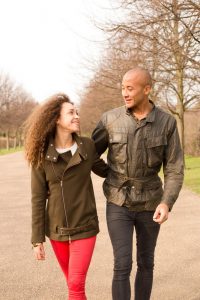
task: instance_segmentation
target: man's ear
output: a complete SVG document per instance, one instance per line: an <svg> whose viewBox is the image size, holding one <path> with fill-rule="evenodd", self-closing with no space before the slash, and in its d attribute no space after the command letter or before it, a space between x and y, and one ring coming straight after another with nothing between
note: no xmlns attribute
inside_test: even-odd
<svg viewBox="0 0 200 300"><path fill-rule="evenodd" d="M145 95L149 95L149 94L151 91L151 86L150 85L146 85L144 89L144 93Z"/></svg>

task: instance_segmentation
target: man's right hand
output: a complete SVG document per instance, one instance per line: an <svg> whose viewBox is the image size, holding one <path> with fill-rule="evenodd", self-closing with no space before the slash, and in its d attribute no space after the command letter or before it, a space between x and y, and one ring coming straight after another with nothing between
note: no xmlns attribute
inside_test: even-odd
<svg viewBox="0 0 200 300"><path fill-rule="evenodd" d="M169 207L164 203L162 203L158 205L154 214L153 219L153 220L161 225L164 222L168 219L169 209Z"/></svg>

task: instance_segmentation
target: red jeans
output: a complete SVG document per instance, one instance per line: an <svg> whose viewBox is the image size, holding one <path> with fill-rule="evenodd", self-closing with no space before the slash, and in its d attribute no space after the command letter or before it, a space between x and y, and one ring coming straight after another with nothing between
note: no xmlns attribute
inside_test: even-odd
<svg viewBox="0 0 200 300"><path fill-rule="evenodd" d="M50 240L54 251L58 261L66 277L69 293L69 300L86 300L85 289L85 284L86 276L91 259L93 252L96 240L96 236L92 236L94 237L77 240L71 241L71 244L67 241L65 242Z"/></svg>

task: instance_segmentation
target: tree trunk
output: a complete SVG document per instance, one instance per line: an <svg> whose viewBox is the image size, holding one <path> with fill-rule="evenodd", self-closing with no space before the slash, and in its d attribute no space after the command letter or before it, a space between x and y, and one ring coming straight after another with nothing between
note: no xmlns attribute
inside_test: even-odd
<svg viewBox="0 0 200 300"><path fill-rule="evenodd" d="M184 152L184 119L182 115L182 117L178 116L177 115L176 121L177 119L177 125L180 139L181 145L181 146Z"/></svg>
<svg viewBox="0 0 200 300"><path fill-rule="evenodd" d="M18 146L21 147L22 147L23 143L22 142L22 135L21 131L19 131L18 136Z"/></svg>
<svg viewBox="0 0 200 300"><path fill-rule="evenodd" d="M17 136L15 134L14 141L14 145L13 146L15 150L17 147Z"/></svg>
<svg viewBox="0 0 200 300"><path fill-rule="evenodd" d="M183 151L183 155L184 153L184 148L185 150L184 143L184 113L183 111L182 116L180 116L180 113L176 118L177 122L177 126L180 139L181 146ZM184 167L185 165L185 156L184 158Z"/></svg>
<svg viewBox="0 0 200 300"><path fill-rule="evenodd" d="M177 92L177 96L176 113L178 114L176 118L177 120L177 124L180 140L181 145L184 155L184 92L183 83L184 79L183 62L184 59L181 50L181 46L179 42L180 38L179 31L179 20L177 16L178 14L178 2L177 0L173 0L173 7L175 14L173 30L174 39L173 50L175 60L176 72L175 74L176 78ZM184 160L184 164L185 166L185 162Z"/></svg>
<svg viewBox="0 0 200 300"><path fill-rule="evenodd" d="M6 133L6 148L8 151L10 147L9 142L9 130L7 130Z"/></svg>
<svg viewBox="0 0 200 300"><path fill-rule="evenodd" d="M16 128L14 135L13 148L16 149L18 145L18 131Z"/></svg>

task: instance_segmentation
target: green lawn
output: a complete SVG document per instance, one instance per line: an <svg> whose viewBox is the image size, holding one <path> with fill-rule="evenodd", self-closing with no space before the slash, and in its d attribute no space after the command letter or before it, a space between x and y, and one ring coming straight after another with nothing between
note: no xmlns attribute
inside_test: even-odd
<svg viewBox="0 0 200 300"><path fill-rule="evenodd" d="M8 150L6 149L0 149L0 155L4 155L16 152L21 151L24 149L22 147L18 147L16 148L12 148Z"/></svg>
<svg viewBox="0 0 200 300"><path fill-rule="evenodd" d="M199 194L200 194L200 157L198 157L186 156L185 159L186 167L185 172L184 185L193 191Z"/></svg>

